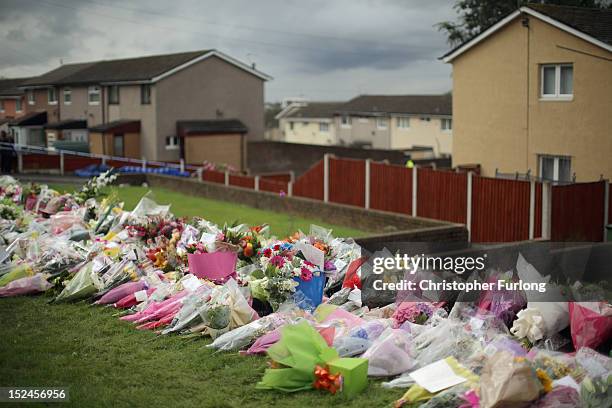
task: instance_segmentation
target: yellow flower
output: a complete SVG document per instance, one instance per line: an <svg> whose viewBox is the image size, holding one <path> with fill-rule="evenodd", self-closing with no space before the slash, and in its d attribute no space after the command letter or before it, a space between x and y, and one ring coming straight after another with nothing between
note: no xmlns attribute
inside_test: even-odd
<svg viewBox="0 0 612 408"><path fill-rule="evenodd" d="M539 368L536 371L537 376L541 383L546 393L550 392L552 389L552 380L545 371Z"/></svg>

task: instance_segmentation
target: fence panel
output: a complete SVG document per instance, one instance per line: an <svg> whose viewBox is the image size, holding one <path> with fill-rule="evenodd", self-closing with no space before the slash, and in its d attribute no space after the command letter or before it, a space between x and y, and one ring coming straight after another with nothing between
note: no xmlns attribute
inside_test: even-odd
<svg viewBox="0 0 612 408"><path fill-rule="evenodd" d="M237 175L231 175L230 173L229 178L229 184L233 186L237 186L252 189L254 189L254 178L249 176Z"/></svg>
<svg viewBox="0 0 612 408"><path fill-rule="evenodd" d="M212 170L207 170L202 172L202 180L217 183L221 183L221 184L225 183L225 173L223 172Z"/></svg>
<svg viewBox="0 0 612 408"><path fill-rule="evenodd" d="M259 179L259 187L260 191L264 191L278 193L283 192L288 193L288 183L279 181L264 179Z"/></svg>
<svg viewBox="0 0 612 408"><path fill-rule="evenodd" d="M323 160L321 160L310 168L310 169L297 179L293 188L293 195L303 197L321 200L324 200L324 187L323 183L324 171L324 167Z"/></svg>
<svg viewBox="0 0 612 408"><path fill-rule="evenodd" d="M417 176L417 215L423 217L452 222L466 224L467 200L467 174L444 171L439 171L427 169L418 169Z"/></svg>
<svg viewBox="0 0 612 408"><path fill-rule="evenodd" d="M100 158L90 157L76 156L64 154L64 172L72 172L76 170L82 169L92 164L99 165L103 162Z"/></svg>
<svg viewBox="0 0 612 408"><path fill-rule="evenodd" d="M365 161L352 159L343 159L329 158L329 198L330 202L365 207Z"/></svg>
<svg viewBox="0 0 612 408"><path fill-rule="evenodd" d="M266 180L282 182L288 183L287 182L291 181L291 173L279 173L277 174L270 174L260 175L260 180Z"/></svg>
<svg viewBox="0 0 612 408"><path fill-rule="evenodd" d="M116 158L118 159L107 160L106 163L107 166L112 167L116 169L119 169L124 166L141 167L140 163L130 161L128 158L123 159L121 158Z"/></svg>
<svg viewBox="0 0 612 408"><path fill-rule="evenodd" d="M552 187L551 241L588 241L595 242L603 240L604 207L605 181L600 182L584 183Z"/></svg>
<svg viewBox="0 0 612 408"><path fill-rule="evenodd" d="M473 180L472 201L472 215L471 238L473 242L503 242L527 240L529 236L530 190L530 182L524 181L507 180L474 176Z"/></svg>
<svg viewBox="0 0 612 408"><path fill-rule="evenodd" d="M534 232L534 238L542 238L542 206L543 202L542 200L543 188L542 183L537 182L535 189L535 209Z"/></svg>
<svg viewBox="0 0 612 408"><path fill-rule="evenodd" d="M30 153L24 153L22 156L23 169L28 170L33 170L44 169L46 170L51 169L59 171L60 167L60 154Z"/></svg>
<svg viewBox="0 0 612 408"><path fill-rule="evenodd" d="M370 208L378 210L407 214L411 214L412 210L412 170L401 166L378 163L371 163L370 168Z"/></svg>

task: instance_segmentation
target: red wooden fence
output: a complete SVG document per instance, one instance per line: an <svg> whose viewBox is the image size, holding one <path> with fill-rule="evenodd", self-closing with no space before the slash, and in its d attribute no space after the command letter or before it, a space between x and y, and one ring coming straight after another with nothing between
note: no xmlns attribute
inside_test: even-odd
<svg viewBox="0 0 612 408"><path fill-rule="evenodd" d="M446 171L438 171L427 169L419 169L417 173L417 215L423 217L459 223L466 223L467 211L467 174L463 173L457 173Z"/></svg>
<svg viewBox="0 0 612 408"><path fill-rule="evenodd" d="M498 242L519 241L529 239L530 207L530 182L488 178L473 176L471 239L476 242Z"/></svg>
<svg viewBox="0 0 612 408"><path fill-rule="evenodd" d="M370 167L370 208L378 210L394 212L406 214L411 214L412 208L412 170L401 166L378 163L371 162Z"/></svg>
<svg viewBox="0 0 612 408"><path fill-rule="evenodd" d="M60 155L51 155L38 153L34 153L23 156L23 169L31 170L38 169L59 169L60 165Z"/></svg>
<svg viewBox="0 0 612 408"><path fill-rule="evenodd" d="M235 186L253 189L255 188L255 185L254 178L249 176L236 175L230 174L229 177L229 184L233 186Z"/></svg>
<svg viewBox="0 0 612 408"><path fill-rule="evenodd" d="M323 200L324 196L324 187L323 183L324 171L324 166L323 161L320 161L314 165L295 182L293 189L293 195L297 196L310 198L314 199Z"/></svg>
<svg viewBox="0 0 612 408"><path fill-rule="evenodd" d="M365 207L365 161L352 159L339 159L331 158L329 161L329 199L331 202L357 206Z"/></svg>
<svg viewBox="0 0 612 408"><path fill-rule="evenodd" d="M207 170L202 172L202 180L211 182L220 183L225 183L225 173L223 172L212 170Z"/></svg>
<svg viewBox="0 0 612 408"><path fill-rule="evenodd" d="M601 241L603 236L605 180L600 182L584 183L552 187L551 241Z"/></svg>
<svg viewBox="0 0 612 408"><path fill-rule="evenodd" d="M259 179L259 187L260 191L265 191L270 192L279 193L283 192L288 193L288 183L279 181L263 179Z"/></svg>
<svg viewBox="0 0 612 408"><path fill-rule="evenodd" d="M534 238L542 238L542 222L543 188L542 183L536 183L535 190L535 209L534 232Z"/></svg>
<svg viewBox="0 0 612 408"><path fill-rule="evenodd" d="M64 171L71 172L88 166L93 164L98 165L102 164L102 159L90 157L75 156L69 158L65 156L64 161Z"/></svg>

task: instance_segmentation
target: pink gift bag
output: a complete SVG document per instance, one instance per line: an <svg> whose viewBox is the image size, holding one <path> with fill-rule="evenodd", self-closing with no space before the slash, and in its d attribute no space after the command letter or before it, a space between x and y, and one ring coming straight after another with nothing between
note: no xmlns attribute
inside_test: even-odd
<svg viewBox="0 0 612 408"><path fill-rule="evenodd" d="M237 254L232 252L225 252L219 251L219 252L195 254L188 254L188 258L189 272L198 277L198 278L207 279L216 283L223 283L235 274L235 268L237 260Z"/></svg>

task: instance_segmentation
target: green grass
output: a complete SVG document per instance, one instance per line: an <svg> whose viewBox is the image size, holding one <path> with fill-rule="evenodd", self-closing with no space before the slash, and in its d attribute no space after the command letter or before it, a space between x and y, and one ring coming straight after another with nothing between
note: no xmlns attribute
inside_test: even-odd
<svg viewBox="0 0 612 408"><path fill-rule="evenodd" d="M202 338L188 339L178 336L156 336L153 332L136 330L132 324L121 321L114 315L115 309L89 305L84 303L47 305L48 297L40 297L0 299L0 386L69 387L71 405L82 407L114 406L207 407L323 407L332 406L375 407L388 406L402 395L403 390L382 388L379 381L370 381L369 387L361 396L346 404L334 396L315 390L290 394L256 390L255 385L263 375L267 358L260 356L242 356L237 353L214 353L205 347L209 340Z"/></svg>
<svg viewBox="0 0 612 408"><path fill-rule="evenodd" d="M258 225L264 223L269 223L273 234L280 237L287 236L300 229L308 234L311 223L333 229L334 236L343 237L361 237L366 236L368 232L354 228L335 225L320 219L298 217L282 213L257 209L236 203L232 203L187 195L162 188L153 189L144 187L126 186L124 187L112 187L120 199L125 202L125 209L133 209L144 194L151 190L153 199L160 204L172 204L171 210L176 216L187 217L199 216L221 225L235 221L252 225ZM67 185L51 185L51 187L61 191L73 192L76 186Z"/></svg>

